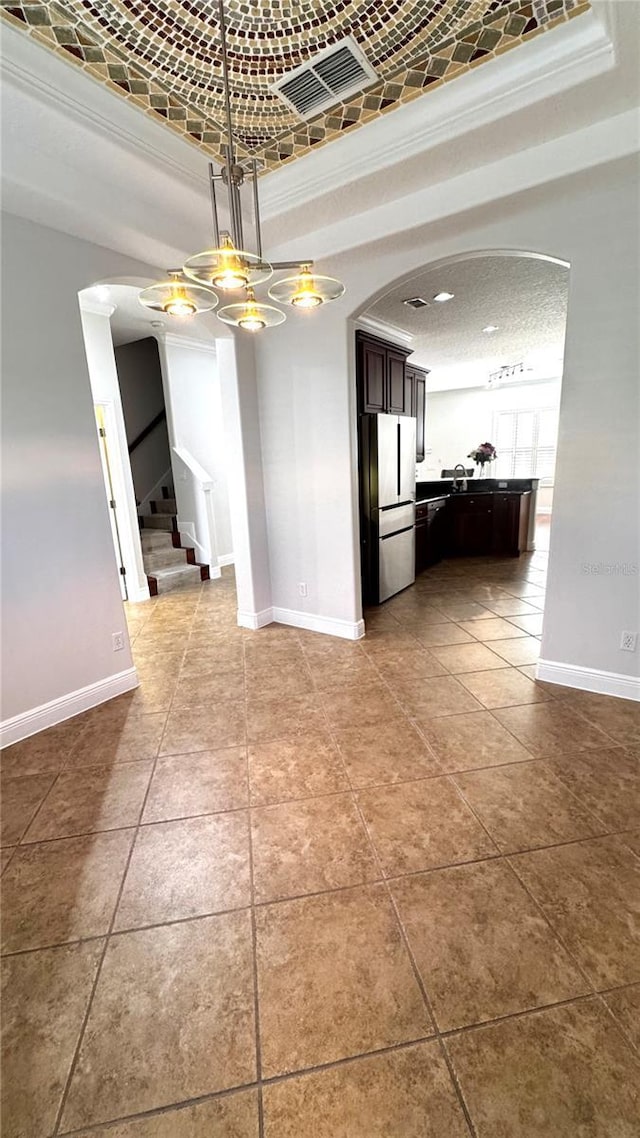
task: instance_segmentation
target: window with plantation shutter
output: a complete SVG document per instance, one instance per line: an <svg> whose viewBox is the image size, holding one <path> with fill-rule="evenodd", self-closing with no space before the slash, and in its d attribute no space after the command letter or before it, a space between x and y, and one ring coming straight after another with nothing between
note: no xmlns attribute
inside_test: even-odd
<svg viewBox="0 0 640 1138"><path fill-rule="evenodd" d="M494 421L495 446L498 453L495 476L501 478L538 477L542 486L552 486L555 469L558 413L555 408L497 411Z"/></svg>

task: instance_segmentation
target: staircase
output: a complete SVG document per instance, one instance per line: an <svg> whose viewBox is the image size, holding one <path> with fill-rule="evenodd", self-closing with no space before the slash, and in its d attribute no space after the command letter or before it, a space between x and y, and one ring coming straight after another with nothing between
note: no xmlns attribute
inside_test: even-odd
<svg viewBox="0 0 640 1138"><path fill-rule="evenodd" d="M209 579L209 567L197 562L194 548L182 545L181 535L178 530L175 499L169 496L169 487L162 487L163 499L150 501L151 515L139 515L143 560L151 597Z"/></svg>

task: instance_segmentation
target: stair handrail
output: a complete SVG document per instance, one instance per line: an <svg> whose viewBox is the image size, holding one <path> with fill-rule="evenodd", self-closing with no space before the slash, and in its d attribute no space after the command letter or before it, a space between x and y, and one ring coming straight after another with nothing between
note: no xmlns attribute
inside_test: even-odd
<svg viewBox="0 0 640 1138"><path fill-rule="evenodd" d="M130 456L144 440L163 420L166 420L166 410L164 407L147 425L128 446L128 452Z"/></svg>

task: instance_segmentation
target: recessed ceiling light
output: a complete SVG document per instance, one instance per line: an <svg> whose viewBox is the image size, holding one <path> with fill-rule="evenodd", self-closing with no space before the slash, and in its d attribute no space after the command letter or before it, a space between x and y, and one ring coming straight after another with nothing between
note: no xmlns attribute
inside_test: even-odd
<svg viewBox="0 0 640 1138"><path fill-rule="evenodd" d="M449 300L454 298L454 294L446 291L441 291L434 295L433 300L437 302L445 302Z"/></svg>
<svg viewBox="0 0 640 1138"><path fill-rule="evenodd" d="M498 330L498 326L490 324L481 329L483 332L489 334L494 332Z"/></svg>
<svg viewBox="0 0 640 1138"><path fill-rule="evenodd" d="M423 307L428 307L429 303L421 297L413 297L405 299L402 303L405 305L411 307L415 309L419 309Z"/></svg>

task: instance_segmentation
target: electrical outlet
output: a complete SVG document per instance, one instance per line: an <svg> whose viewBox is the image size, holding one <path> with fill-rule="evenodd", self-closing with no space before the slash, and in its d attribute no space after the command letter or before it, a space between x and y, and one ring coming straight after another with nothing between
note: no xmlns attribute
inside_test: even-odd
<svg viewBox="0 0 640 1138"><path fill-rule="evenodd" d="M300 597L308 597L308 591L306 582L300 582L298 585L298 592Z"/></svg>
<svg viewBox="0 0 640 1138"><path fill-rule="evenodd" d="M125 640L123 632L116 632L112 634L112 648L114 652L117 651L123 650L125 646Z"/></svg>
<svg viewBox="0 0 640 1138"><path fill-rule="evenodd" d="M621 635L620 648L623 650L632 652L636 650L636 643L637 635L635 632L623 631Z"/></svg>

